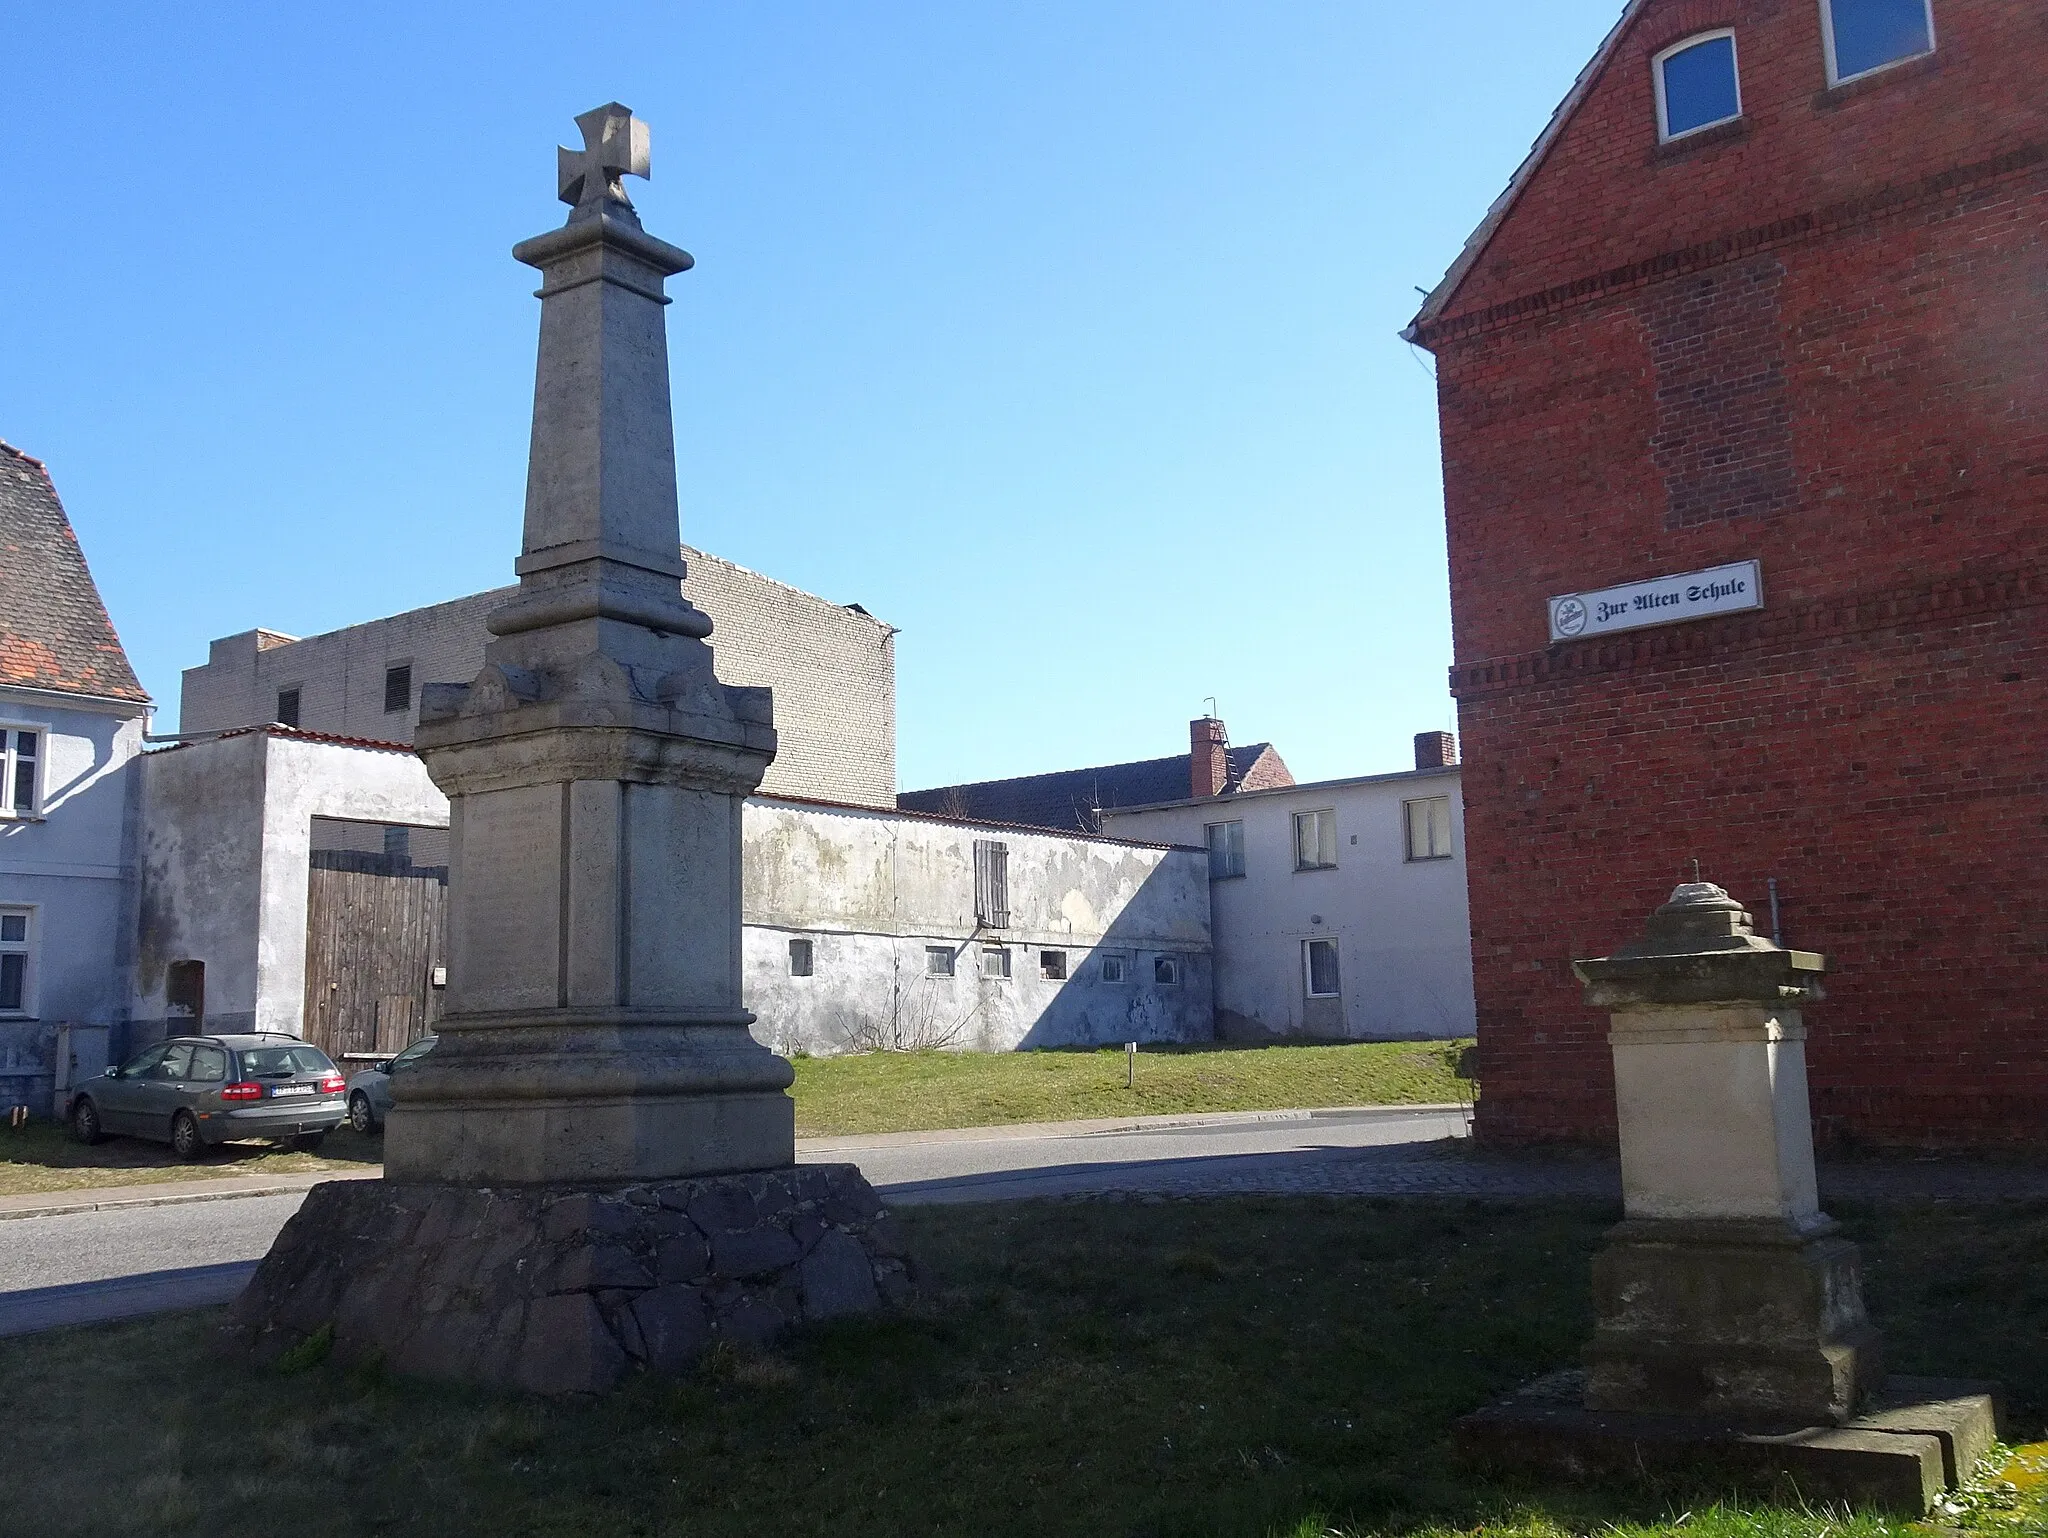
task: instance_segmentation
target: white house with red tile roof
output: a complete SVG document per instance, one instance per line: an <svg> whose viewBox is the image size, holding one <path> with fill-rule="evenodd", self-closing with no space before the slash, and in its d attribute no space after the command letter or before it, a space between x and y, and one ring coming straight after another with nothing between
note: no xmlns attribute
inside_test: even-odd
<svg viewBox="0 0 2048 1538"><path fill-rule="evenodd" d="M133 957L137 799L133 763L142 748L151 705L118 639L48 471L39 460L0 442L0 1115L13 1106L49 1110L60 1065L68 1075L75 1054L86 1071L98 1070L108 1029L124 1021Z"/></svg>

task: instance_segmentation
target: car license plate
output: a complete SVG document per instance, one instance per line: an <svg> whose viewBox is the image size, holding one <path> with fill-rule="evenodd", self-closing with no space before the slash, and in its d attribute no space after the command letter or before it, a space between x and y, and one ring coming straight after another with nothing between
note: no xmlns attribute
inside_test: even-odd
<svg viewBox="0 0 2048 1538"><path fill-rule="evenodd" d="M315 1087L311 1085L295 1084L270 1087L270 1094L272 1098L303 1096L312 1096L315 1092Z"/></svg>

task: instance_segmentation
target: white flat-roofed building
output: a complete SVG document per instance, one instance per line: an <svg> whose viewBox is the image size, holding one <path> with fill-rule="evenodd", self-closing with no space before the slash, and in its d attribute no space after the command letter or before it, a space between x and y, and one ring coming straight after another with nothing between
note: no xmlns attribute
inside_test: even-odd
<svg viewBox="0 0 2048 1538"><path fill-rule="evenodd" d="M1417 768L1394 773L1220 794L1101 812L1101 828L1112 836L1208 847L1218 1034L1234 1040L1301 1037L1371 1040L1456 1038L1474 1034L1475 1013L1465 875L1461 779L1448 732L1417 737Z"/></svg>

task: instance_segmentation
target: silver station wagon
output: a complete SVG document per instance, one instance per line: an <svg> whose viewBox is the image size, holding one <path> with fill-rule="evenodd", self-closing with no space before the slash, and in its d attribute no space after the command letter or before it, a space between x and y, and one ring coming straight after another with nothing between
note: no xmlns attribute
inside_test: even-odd
<svg viewBox="0 0 2048 1538"><path fill-rule="evenodd" d="M180 1159L196 1159L207 1147L228 1141L267 1139L302 1148L315 1148L346 1116L344 1079L325 1053L295 1037L277 1034L176 1037L153 1046L81 1087L70 1106L71 1129L79 1141L92 1144L113 1133L167 1142Z"/></svg>

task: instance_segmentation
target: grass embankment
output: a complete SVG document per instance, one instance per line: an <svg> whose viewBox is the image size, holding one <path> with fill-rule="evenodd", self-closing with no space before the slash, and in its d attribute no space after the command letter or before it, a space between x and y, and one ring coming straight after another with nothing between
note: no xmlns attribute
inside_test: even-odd
<svg viewBox="0 0 2048 1538"><path fill-rule="evenodd" d="M1114 1116L1459 1101L1472 1089L1452 1072L1464 1042L1229 1048L1150 1049L1139 1053L1136 1090L1127 1088L1123 1051L986 1054L918 1052L797 1060L794 1093L801 1136L923 1130ZM46 1120L16 1130L0 1126L0 1196L226 1176L305 1173L381 1162L382 1137L358 1138L344 1126L331 1135L317 1156L244 1143L215 1149L193 1164L180 1164L163 1144L116 1137L88 1149Z"/></svg>
<svg viewBox="0 0 2048 1538"><path fill-rule="evenodd" d="M1460 1101L1470 1096L1471 1084L1455 1077L1456 1060L1468 1042L1407 1042L1248 1048L1145 1049L1138 1054L1135 1089L1127 1088L1124 1051L1028 1051L1005 1054L922 1052L795 1060L798 1135L870 1133L1123 1116Z"/></svg>
<svg viewBox="0 0 2048 1538"><path fill-rule="evenodd" d="M933 1279L921 1314L807 1331L774 1356L718 1355L680 1385L641 1379L596 1404L553 1404L409 1384L320 1364L291 1375L208 1358L209 1313L0 1341L0 1401L16 1406L0 1487L17 1526L41 1534L267 1534L612 1535L1205 1534L1323 1538L1326 1533L1554 1538L1593 1533L1869 1538L1928 1529L1797 1506L1717 1505L1723 1491L1513 1488L1472 1480L1446 1460L1448 1421L1502 1389L1572 1359L1588 1330L1587 1257L1615 1213L1599 1204L1273 1200L929 1207L903 1218ZM1944 1206L1846 1215L1869 1258L1869 1296L1898 1370L2001 1376L2012 1393L2012 1430L2036 1438L2048 1393L2048 1203L1991 1212ZM1944 1523L1998 1534L2048 1530L2048 1507L2005 1509L1995 1493Z"/></svg>
<svg viewBox="0 0 2048 1538"><path fill-rule="evenodd" d="M214 1148L192 1163L179 1162L163 1144L125 1138L110 1138L91 1148L76 1142L65 1128L45 1120L33 1120L18 1129L0 1125L0 1196L49 1193L134 1184L241 1176L262 1177L356 1167L381 1160L381 1138L358 1138L345 1126L329 1136L318 1154L288 1151L261 1143L232 1144Z"/></svg>

